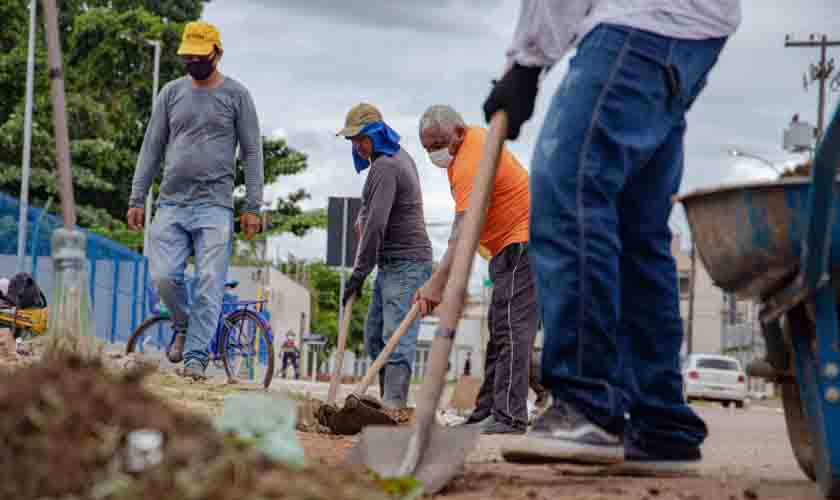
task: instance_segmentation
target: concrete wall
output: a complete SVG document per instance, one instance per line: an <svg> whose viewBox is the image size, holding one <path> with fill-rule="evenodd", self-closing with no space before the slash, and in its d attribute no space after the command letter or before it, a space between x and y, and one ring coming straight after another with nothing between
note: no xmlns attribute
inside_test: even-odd
<svg viewBox="0 0 840 500"><path fill-rule="evenodd" d="M695 280L696 278L695 295L693 337L693 353L717 354L721 351L722 341L722 318L723 296L722 290L716 287L698 257L696 263ZM688 299L684 298L681 302L681 312L684 319L684 324L687 328L689 306Z"/></svg>
<svg viewBox="0 0 840 500"><path fill-rule="evenodd" d="M723 334L722 323L723 291L715 285L698 255L696 255L695 264L695 292L693 335L693 353L717 354L721 352ZM687 332L689 317L689 295L688 290L691 265L690 252L682 249L679 235L675 233L672 245L672 251L677 263L678 274L685 279L681 288L681 311L684 327ZM683 345L683 354L687 349L687 345Z"/></svg>

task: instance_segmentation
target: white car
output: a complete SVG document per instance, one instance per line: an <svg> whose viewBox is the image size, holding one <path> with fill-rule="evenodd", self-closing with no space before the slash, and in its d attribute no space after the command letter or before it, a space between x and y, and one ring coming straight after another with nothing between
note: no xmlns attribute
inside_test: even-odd
<svg viewBox="0 0 840 500"><path fill-rule="evenodd" d="M746 375L737 359L728 356L701 354L693 354L686 358L682 371L684 382L686 400L701 399L719 401L725 406L734 403L737 408L742 408L748 396Z"/></svg>

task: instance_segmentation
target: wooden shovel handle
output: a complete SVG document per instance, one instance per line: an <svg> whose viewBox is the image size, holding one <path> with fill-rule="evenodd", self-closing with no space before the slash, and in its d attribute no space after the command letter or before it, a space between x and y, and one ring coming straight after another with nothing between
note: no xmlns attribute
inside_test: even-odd
<svg viewBox="0 0 840 500"><path fill-rule="evenodd" d="M329 388L327 404L334 404L336 399L337 392L341 377L343 366L343 361L349 329L352 318L352 309L355 299L355 295L349 298L344 308L342 320L340 327L336 355L335 364Z"/></svg>
<svg viewBox="0 0 840 500"><path fill-rule="evenodd" d="M418 316L420 309L419 303L415 302L397 329L390 338L384 348L370 367L363 378L355 388L354 393L361 395L365 393L375 377L387 361L388 358L395 349L400 340L406 333Z"/></svg>

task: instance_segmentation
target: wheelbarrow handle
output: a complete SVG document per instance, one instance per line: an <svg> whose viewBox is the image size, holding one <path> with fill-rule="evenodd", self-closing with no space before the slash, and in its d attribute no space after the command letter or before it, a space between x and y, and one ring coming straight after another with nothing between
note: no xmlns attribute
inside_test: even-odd
<svg viewBox="0 0 840 500"><path fill-rule="evenodd" d="M414 303L396 331L392 335L383 349L369 368L354 390L355 394L361 395L365 393L375 377L382 368L390 355L395 349L401 339L406 333L417 318L420 310L419 303Z"/></svg>

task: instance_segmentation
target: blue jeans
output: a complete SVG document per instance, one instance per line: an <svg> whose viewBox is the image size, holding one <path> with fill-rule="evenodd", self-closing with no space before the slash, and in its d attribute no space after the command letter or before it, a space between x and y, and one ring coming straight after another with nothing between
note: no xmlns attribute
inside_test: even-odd
<svg viewBox="0 0 840 500"><path fill-rule="evenodd" d="M553 99L535 149L531 173L530 253L545 329L542 380L558 401L570 403L607 431L625 435L640 446L697 446L705 439L708 429L684 401L679 356L683 335L676 267L671 251L671 232L668 225L673 195L678 191L683 171L683 140L686 127L685 115L702 89L726 39L692 41L671 39L640 30L601 24L583 40L564 80ZM629 429L624 413L630 413Z"/></svg>
<svg viewBox="0 0 840 500"><path fill-rule="evenodd" d="M364 340L367 352L373 360L379 355L412 306L412 300L415 293L432 275L432 262L400 260L379 266L374 285L365 325ZM420 321L416 319L387 360L387 365L402 365L411 370L414 361Z"/></svg>
<svg viewBox="0 0 840 500"><path fill-rule="evenodd" d="M150 230L150 252L149 256L152 281L160 297L170 312L175 331L186 331L184 362L200 362L205 368L209 362L208 345L217 328L233 241L233 211L225 207L209 204L182 205L165 203L159 206ZM195 258L195 285L191 301L185 282L185 271L188 258L193 254Z"/></svg>

